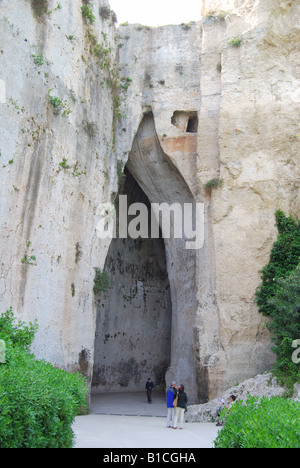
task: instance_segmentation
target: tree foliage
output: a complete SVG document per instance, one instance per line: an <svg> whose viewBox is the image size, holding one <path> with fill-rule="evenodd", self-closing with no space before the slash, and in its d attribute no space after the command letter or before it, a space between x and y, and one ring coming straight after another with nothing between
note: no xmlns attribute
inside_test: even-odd
<svg viewBox="0 0 300 468"><path fill-rule="evenodd" d="M276 356L276 362L273 370L279 381L292 389L293 385L300 380L300 367L298 363L294 362L292 358L293 352L293 342L300 339L300 223L292 216L286 217L282 211L277 211L275 215L278 232L278 237L272 248L269 264L262 269L262 282L256 293L256 299L260 312L270 317L267 326L271 333L273 346L273 350Z"/></svg>
<svg viewBox="0 0 300 468"><path fill-rule="evenodd" d="M278 280L276 293L274 297L269 300L269 304L272 309L271 319L267 326L271 333L274 346L272 348L276 356L276 361L274 369L274 373L282 383L291 388L296 382L300 381L300 364L292 360L293 348L293 342L300 339L300 266L287 278Z"/></svg>
<svg viewBox="0 0 300 468"><path fill-rule="evenodd" d="M57 369L45 361L39 361L29 352L29 348L34 338L37 328L36 322L27 326L24 322L16 321L11 308L0 316L0 338L6 342L6 364L0 364L0 448L71 448L74 440L72 425L75 417L82 407L86 410L86 397L87 389L84 378L79 374L71 374L65 371Z"/></svg>
<svg viewBox="0 0 300 468"><path fill-rule="evenodd" d="M280 287L278 279L286 278L298 267L300 260L300 223L291 215L287 218L282 211L278 210L275 214L278 232L278 236L277 240L274 244L271 252L269 264L262 269L262 282L256 293L256 300L260 312L268 316L272 316L273 304L271 300L275 297Z"/></svg>
<svg viewBox="0 0 300 468"><path fill-rule="evenodd" d="M300 443L299 435L300 433L300 403L295 401L277 397L269 399L266 397L261 398L250 396L246 402L239 400L232 407L230 412L223 410L222 415L225 420L225 424L215 441L215 448L300 448Z"/></svg>
<svg viewBox="0 0 300 468"><path fill-rule="evenodd" d="M32 343L36 332L38 328L37 322L36 321L32 323L30 322L28 326L24 322L16 320L12 310L12 306L11 308L1 315L0 320L0 336L4 341L9 342L14 346L22 349L28 351L30 346Z"/></svg>

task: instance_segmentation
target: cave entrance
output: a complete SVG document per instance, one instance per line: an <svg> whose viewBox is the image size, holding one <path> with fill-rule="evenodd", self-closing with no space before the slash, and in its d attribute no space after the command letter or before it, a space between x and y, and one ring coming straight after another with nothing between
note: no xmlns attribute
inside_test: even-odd
<svg viewBox="0 0 300 468"><path fill-rule="evenodd" d="M144 389L147 378L151 377L157 389L165 390L165 374L170 365L171 341L171 324L172 312L169 280L167 271L164 241L161 235L156 239L152 239L149 231L149 238L140 238L113 239L107 256L104 270L110 279L110 286L107 292L101 294L97 304L97 314L94 358L93 393L131 391L139 391ZM127 196L128 207L134 203L143 203L150 210L150 202L145 194L127 168L125 168L123 180L126 180L121 193Z"/></svg>
<svg viewBox="0 0 300 468"><path fill-rule="evenodd" d="M94 391L131 391L144 389L145 379L149 376L159 385L164 386L173 380L185 385L188 390L190 404L206 400L208 380L199 363L199 326L197 322L197 251L187 248L187 239L184 234L181 238L173 234L168 238L152 240L136 239L116 239L112 240L105 267L111 278L111 287L107 294L102 297L98 304L93 381ZM143 117L135 137L127 163L126 189L132 200L138 201L147 199L147 203L172 206L179 205L182 213L186 206L195 206L195 201L187 184L177 169L164 152L156 132L154 117L151 112Z"/></svg>

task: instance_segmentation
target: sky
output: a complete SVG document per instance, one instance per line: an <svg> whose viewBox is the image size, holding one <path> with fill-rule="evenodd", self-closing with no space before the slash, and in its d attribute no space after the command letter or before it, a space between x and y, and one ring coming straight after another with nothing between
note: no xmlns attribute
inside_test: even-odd
<svg viewBox="0 0 300 468"><path fill-rule="evenodd" d="M118 19L118 25L127 21L130 23L139 23L144 25L153 26L187 23L191 21L197 21L201 19L201 0L109 0L111 9L115 11Z"/></svg>

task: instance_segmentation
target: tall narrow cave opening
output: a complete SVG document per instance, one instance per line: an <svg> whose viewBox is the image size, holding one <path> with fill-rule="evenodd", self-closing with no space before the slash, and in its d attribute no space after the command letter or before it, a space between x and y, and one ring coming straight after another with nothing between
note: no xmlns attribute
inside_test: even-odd
<svg viewBox="0 0 300 468"><path fill-rule="evenodd" d="M144 389L147 378L151 377L157 388L165 389L165 374L170 365L171 347L171 332L172 312L170 288L167 270L164 240L161 235L159 239L151 239L150 234L148 239L142 238L133 239L129 237L125 239L116 238L112 240L104 268L110 280L110 288L98 298L94 355L94 367L92 387L93 393L130 391L139 391ZM128 207L134 203L142 203L147 206L150 217L150 203L146 195L127 168L124 169L126 178L122 193L127 196Z"/></svg>
<svg viewBox="0 0 300 468"><path fill-rule="evenodd" d="M188 120L186 132L189 133L197 133L198 129L198 118L197 113L193 113L195 114L190 115Z"/></svg>

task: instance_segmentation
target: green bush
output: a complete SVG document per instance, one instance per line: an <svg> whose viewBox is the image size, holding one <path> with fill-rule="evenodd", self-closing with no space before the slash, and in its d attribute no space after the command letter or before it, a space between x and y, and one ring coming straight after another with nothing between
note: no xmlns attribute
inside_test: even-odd
<svg viewBox="0 0 300 468"><path fill-rule="evenodd" d="M28 327L23 321L16 321L12 311L12 307L0 316L0 337L6 342L11 342L12 346L28 351L33 341L36 332L38 328L37 322L32 323L30 322Z"/></svg>
<svg viewBox="0 0 300 468"><path fill-rule="evenodd" d="M33 340L37 325L31 323L28 328L21 322L16 323L11 309L0 317L0 338L6 341L6 364L0 364L0 448L72 448L74 437L72 429L72 423L81 406L86 408L86 390L85 379L79 374L72 374L55 368L50 364L44 361L38 361L29 353L28 348Z"/></svg>
<svg viewBox="0 0 300 468"><path fill-rule="evenodd" d="M210 180L205 184L205 191L210 194L211 194L212 190L215 189L222 187L223 185L224 180L223 179L215 178Z"/></svg>
<svg viewBox="0 0 300 468"><path fill-rule="evenodd" d="M234 38L228 41L228 44L232 47L240 47L242 43L242 39L238 37L237 37L235 38Z"/></svg>
<svg viewBox="0 0 300 468"><path fill-rule="evenodd" d="M226 16L230 13L229 11L221 10L222 11L210 10L205 16L205 18L212 19L217 20L215 21L221 22L225 21Z"/></svg>
<svg viewBox="0 0 300 468"><path fill-rule="evenodd" d="M90 22L92 25L95 21L95 16L94 16L91 8L90 5L85 5L81 7L83 17L86 17Z"/></svg>
<svg viewBox="0 0 300 468"><path fill-rule="evenodd" d="M264 397L260 400L256 397L249 397L245 405L242 401L237 401L232 407L230 411L225 414L225 424L214 443L215 448L300 448L300 403L295 401L277 397L269 399Z"/></svg>
<svg viewBox="0 0 300 468"><path fill-rule="evenodd" d="M256 293L256 301L260 312L267 316L272 315L273 307L269 300L275 297L278 287L277 279L281 278L287 278L297 267L300 261L300 222L296 220L293 216L286 217L282 211L278 210L275 214L278 232L278 236L277 240L274 244L271 253L269 263L263 268L261 277L262 282Z"/></svg>
<svg viewBox="0 0 300 468"><path fill-rule="evenodd" d="M300 365L292 361L292 355L293 351L292 344L294 340L300 339L300 222L296 220L293 216L286 217L282 211L278 210L275 214L278 231L278 237L272 248L269 263L262 269L262 282L256 293L256 301L260 312L271 318L266 327L271 331L271 338L274 345L272 348L276 356L276 362L273 371L281 384L285 385L291 390L296 382L300 381Z"/></svg>
<svg viewBox="0 0 300 468"><path fill-rule="evenodd" d="M272 349L276 356L276 361L273 372L281 383L285 385L292 390L294 384L300 380L300 365L292 360L293 347L292 346L293 341L300 338L300 266L287 278L277 280L277 288L275 296L269 300L269 304L272 308L271 320L266 324L272 335L272 341L274 345Z"/></svg>
<svg viewBox="0 0 300 468"><path fill-rule="evenodd" d="M101 295L102 292L107 292L110 286L110 282L108 273L98 268L95 268L95 272L94 285L93 290L95 295Z"/></svg>

